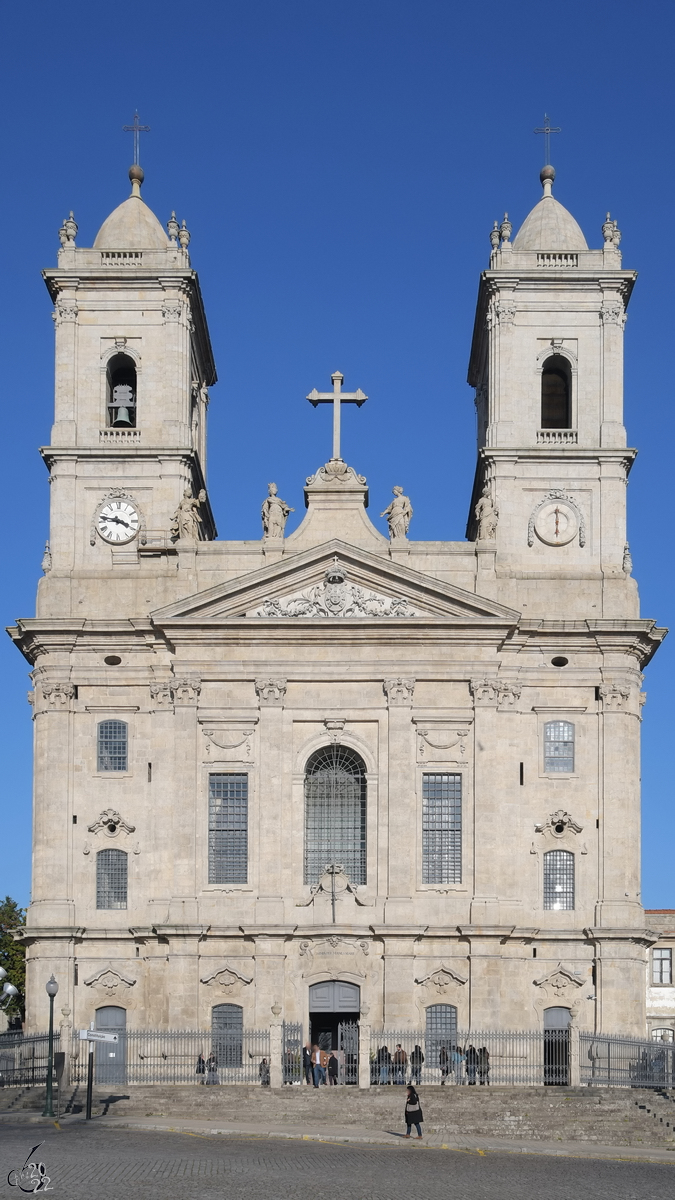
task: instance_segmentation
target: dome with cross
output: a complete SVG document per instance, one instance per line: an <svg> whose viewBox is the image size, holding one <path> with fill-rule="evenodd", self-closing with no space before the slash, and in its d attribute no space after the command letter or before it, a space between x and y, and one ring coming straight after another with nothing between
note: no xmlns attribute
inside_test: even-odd
<svg viewBox="0 0 675 1200"><path fill-rule="evenodd" d="M147 250L168 249L169 240L157 217L143 201L140 194L140 186L143 180L143 171L137 164L128 171L132 184L132 194L108 216L101 227L94 242L94 248L104 250Z"/></svg>

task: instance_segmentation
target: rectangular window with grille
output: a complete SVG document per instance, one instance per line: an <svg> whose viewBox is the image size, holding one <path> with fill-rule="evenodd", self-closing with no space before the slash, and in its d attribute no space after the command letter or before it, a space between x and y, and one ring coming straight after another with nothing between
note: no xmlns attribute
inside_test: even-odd
<svg viewBox="0 0 675 1200"><path fill-rule="evenodd" d="M209 778L209 830L208 841L209 863L208 879L211 884L234 883L246 883L248 876L248 774L212 774Z"/></svg>
<svg viewBox="0 0 675 1200"><path fill-rule="evenodd" d="M543 890L544 910L574 910L575 904L575 857L573 853L560 850L546 852L543 857Z"/></svg>
<svg viewBox="0 0 675 1200"><path fill-rule="evenodd" d="M423 776L422 852L423 862L423 884L460 883L462 878L462 838L461 779L459 774L425 774Z"/></svg>
<svg viewBox="0 0 675 1200"><path fill-rule="evenodd" d="M97 748L97 768L98 772L117 771L128 771L128 727L125 721L113 720L107 720L99 723L98 727Z"/></svg>
<svg viewBox="0 0 675 1200"><path fill-rule="evenodd" d="M564 721L552 721L546 723L544 727L544 773L570 773L575 771L575 729L572 723Z"/></svg>
<svg viewBox="0 0 675 1200"><path fill-rule="evenodd" d="M655 984L672 984L672 950L669 948L655 948L652 952L652 982Z"/></svg>
<svg viewBox="0 0 675 1200"><path fill-rule="evenodd" d="M107 849L98 852L96 856L96 909L115 910L127 909L128 865L127 852L115 849Z"/></svg>

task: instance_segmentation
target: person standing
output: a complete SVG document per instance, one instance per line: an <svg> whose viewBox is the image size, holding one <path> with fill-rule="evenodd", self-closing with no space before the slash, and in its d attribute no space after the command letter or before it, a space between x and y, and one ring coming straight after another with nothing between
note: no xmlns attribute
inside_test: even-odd
<svg viewBox="0 0 675 1200"><path fill-rule="evenodd" d="M211 1052L206 1061L206 1085L218 1085L219 1083L217 1058L214 1052Z"/></svg>
<svg viewBox="0 0 675 1200"><path fill-rule="evenodd" d="M441 1086L445 1085L450 1069L450 1059L446 1045L444 1043L440 1045L439 1056L439 1065L441 1076Z"/></svg>
<svg viewBox="0 0 675 1200"><path fill-rule="evenodd" d="M328 1060L327 1068L328 1084L330 1086L337 1086L338 1082L339 1068L339 1062L333 1051L331 1050Z"/></svg>
<svg viewBox="0 0 675 1200"><path fill-rule="evenodd" d="M405 1106L406 1138L410 1138L412 1125L415 1125L417 1132L418 1140L422 1139L421 1123L423 1122L423 1115L417 1091L413 1085L409 1084L407 1088L407 1096Z"/></svg>
<svg viewBox="0 0 675 1200"><path fill-rule="evenodd" d="M261 1086L270 1086L270 1067L267 1058L263 1057L259 1067L259 1075Z"/></svg>
<svg viewBox="0 0 675 1200"><path fill-rule="evenodd" d="M380 1085L385 1085L389 1084L389 1076L392 1060L387 1045L383 1045L378 1051L377 1055L379 1071L379 1081Z"/></svg>
<svg viewBox="0 0 675 1200"><path fill-rule="evenodd" d="M478 1077L480 1085L489 1085L489 1073L490 1069L489 1060L489 1052L484 1045L477 1051L478 1059L477 1065Z"/></svg>
<svg viewBox="0 0 675 1200"><path fill-rule="evenodd" d="M203 1055L200 1051L197 1061L196 1072L198 1083L203 1085L205 1083L206 1063Z"/></svg>
<svg viewBox="0 0 675 1200"><path fill-rule="evenodd" d="M411 1075L411 1084L419 1084L421 1081L421 1072L425 1057L420 1046L417 1043L414 1047L410 1057Z"/></svg>
<svg viewBox="0 0 675 1200"><path fill-rule="evenodd" d="M304 1047L303 1045L302 1056L303 1074L307 1085L311 1085L313 1081L312 1068L312 1064L311 1043L308 1041Z"/></svg>
<svg viewBox="0 0 675 1200"><path fill-rule="evenodd" d="M322 1063L322 1053L318 1045L315 1044L312 1048L313 1087L318 1088L321 1084L325 1084L325 1070Z"/></svg>
<svg viewBox="0 0 675 1200"><path fill-rule="evenodd" d="M395 1084L405 1084L408 1058L400 1043L398 1043L393 1056L394 1074L394 1080Z"/></svg>
<svg viewBox="0 0 675 1200"><path fill-rule="evenodd" d="M478 1053L473 1045L469 1045L466 1052L466 1070L469 1086L475 1086L476 1082L476 1075L478 1064Z"/></svg>

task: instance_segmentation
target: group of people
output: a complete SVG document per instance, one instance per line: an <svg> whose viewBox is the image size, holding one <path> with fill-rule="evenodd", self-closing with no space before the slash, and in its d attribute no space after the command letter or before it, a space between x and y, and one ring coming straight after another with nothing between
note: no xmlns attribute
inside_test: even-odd
<svg viewBox="0 0 675 1200"><path fill-rule="evenodd" d="M480 1085L489 1085L490 1057L488 1049L484 1046L477 1049L471 1044L465 1049L457 1045L441 1043L437 1059L441 1085L445 1085L450 1075L457 1084ZM425 1056L420 1046L416 1044L409 1057L399 1042L392 1054L386 1045L382 1046L375 1052L371 1064L371 1081L381 1085L392 1084L405 1085L410 1070L410 1083L413 1087L421 1082L421 1074Z"/></svg>
<svg viewBox="0 0 675 1200"><path fill-rule="evenodd" d="M307 1042L302 1051L302 1057L303 1073L306 1083L317 1088L323 1085L334 1086L338 1085L339 1067L339 1062L333 1050L327 1052L321 1049L318 1045Z"/></svg>

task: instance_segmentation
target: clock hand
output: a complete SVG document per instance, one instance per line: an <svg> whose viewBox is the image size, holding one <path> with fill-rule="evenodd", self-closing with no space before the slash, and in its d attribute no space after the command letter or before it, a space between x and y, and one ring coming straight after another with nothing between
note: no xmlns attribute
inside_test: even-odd
<svg viewBox="0 0 675 1200"><path fill-rule="evenodd" d="M129 524L120 518L115 516L110 516L112 517L107 518L108 521L123 525L127 528L130 528Z"/></svg>

